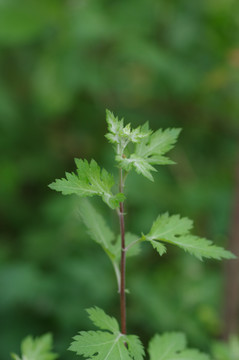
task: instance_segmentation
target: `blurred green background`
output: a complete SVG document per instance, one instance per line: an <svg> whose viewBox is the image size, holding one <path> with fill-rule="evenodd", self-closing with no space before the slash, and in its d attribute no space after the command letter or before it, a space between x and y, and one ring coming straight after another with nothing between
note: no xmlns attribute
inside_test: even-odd
<svg viewBox="0 0 239 360"><path fill-rule="evenodd" d="M88 237L77 213L78 199L74 197L63 197L46 186L55 179L64 176L64 171L74 171L73 157L95 159L106 168L115 172L112 149L103 136L106 132L105 109L108 108L134 126L149 120L151 128L182 127L184 131L171 155L178 165L160 168L154 184L134 173L129 177L126 190L128 195L126 227L133 232L147 231L157 214L168 210L194 219L196 233L214 240L219 245L233 248L239 224L237 209L234 205L237 191L236 171L239 167L238 151L239 147L239 2L235 0L110 0L0 0L0 220L1 232L0 255L0 337L1 359L8 359L10 351L18 352L20 340L29 333L36 335L49 331L53 332L57 351L61 352L63 359L72 359L73 354L66 351L72 337L80 330L91 326L83 309L96 305L118 318L119 301L114 276L109 262L101 250ZM145 245L140 256L129 261L127 269L127 285L131 292L128 298L128 328L141 336L145 344L154 333L170 330L184 330L192 345L208 351L211 339L218 339L232 328L224 314L230 311L230 289L226 291L225 279L234 271L233 279L238 282L235 269L228 270L223 263L208 261L203 263L176 249L170 249L168 256L160 257ZM109 223L118 231L118 219L96 200L95 205L104 213Z"/></svg>

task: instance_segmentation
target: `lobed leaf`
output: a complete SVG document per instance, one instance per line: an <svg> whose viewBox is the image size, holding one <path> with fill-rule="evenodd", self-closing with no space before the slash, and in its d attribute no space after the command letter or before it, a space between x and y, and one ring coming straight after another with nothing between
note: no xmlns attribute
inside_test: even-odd
<svg viewBox="0 0 239 360"><path fill-rule="evenodd" d="M118 166L128 172L133 169L139 174L141 174L153 182L152 172L157 171L152 165L160 165L173 164L174 162L165 156L163 155L173 148L181 129L168 129L164 130L160 129L152 133L147 122L141 128L140 126L132 130L130 124L124 126L124 119L119 120L113 113L108 110L106 112L106 120L108 124L109 133L105 135L111 143L116 144L116 159ZM125 149L130 142L135 143L135 151L127 156L124 152Z"/></svg>
<svg viewBox="0 0 239 360"><path fill-rule="evenodd" d="M147 236L148 239L167 238L172 238L176 236L177 235L184 235L189 233L193 226L193 222L190 219L186 218L182 218L181 219L179 215L168 216L170 214L166 213L164 214L159 216L153 224L151 229L148 235Z"/></svg>
<svg viewBox="0 0 239 360"><path fill-rule="evenodd" d="M76 352L77 355L81 355L89 360L91 359L98 360L132 360L124 344L125 336L118 334L111 334L107 332L97 331L89 331L87 332L83 331L73 338L75 340L70 346L69 350Z"/></svg>
<svg viewBox="0 0 239 360"><path fill-rule="evenodd" d="M161 157L167 152L173 148L181 131L181 129L171 128L173 129L168 129L164 130L160 129L156 131L152 134L139 145L136 146L136 150L135 153L139 156L145 158L147 158L149 162L157 164L157 157Z"/></svg>
<svg viewBox="0 0 239 360"><path fill-rule="evenodd" d="M174 164L174 162L164 155L167 152L172 149L177 140L179 134L182 129L173 129L164 130L160 129L152 134L147 138L142 140L141 143L136 145L135 154L130 155L137 160L133 165L136 171L149 179L153 181L151 171L157 171L152 165L161 165ZM147 128L149 124L145 124L145 128Z"/></svg>
<svg viewBox="0 0 239 360"><path fill-rule="evenodd" d="M21 346L22 360L53 360L57 358L58 356L54 353L52 351L52 338L51 334L46 334L42 336L34 338L30 336L26 337L22 342ZM12 354L13 359L16 360L21 360L21 359L18 355L14 354Z"/></svg>
<svg viewBox="0 0 239 360"><path fill-rule="evenodd" d="M96 195L101 196L103 201L113 209L119 206L120 202L124 201L125 198L123 194L119 193L115 195L112 194L111 189L114 184L114 180L113 176L104 169L101 170L96 161L92 160L89 164L87 160L75 159L77 167L77 174L71 173L66 173L66 178L61 179L57 179L56 181L49 185L50 188L57 191L62 192L63 195L75 194L82 197L90 197Z"/></svg>
<svg viewBox="0 0 239 360"><path fill-rule="evenodd" d="M104 311L98 308L88 309L88 312L93 323L101 329L105 329L109 331L81 331L79 335L75 336L69 350L76 352L76 354L81 355L85 358L95 360L143 360L144 352L143 346L137 336L120 334L119 327L116 319L110 317L104 313Z"/></svg>
<svg viewBox="0 0 239 360"><path fill-rule="evenodd" d="M127 344L128 350L132 358L136 360L141 360L144 358L145 352L141 342L138 337L139 336L131 335L127 335Z"/></svg>
<svg viewBox="0 0 239 360"><path fill-rule="evenodd" d="M160 129L153 133L149 128L148 123L145 123L140 130L143 133L147 135L141 138L136 144L135 151L127 157L124 154L120 153L116 156L116 160L121 168L128 172L133 169L139 174L141 174L153 182L152 172L157 171L153 165L159 165L174 164L174 162L164 155L167 152L172 149L176 141L181 129L168 129L164 130Z"/></svg>
<svg viewBox="0 0 239 360"><path fill-rule="evenodd" d="M114 333L114 332L118 333L119 331L119 326L117 321L115 318L111 317L108 315L101 309L97 307L92 308L86 310L89 315L89 317L95 326L99 328L104 330L108 330Z"/></svg>
<svg viewBox="0 0 239 360"><path fill-rule="evenodd" d="M197 350L193 349L186 349L186 336L182 333L178 333L175 332L171 333L166 333L162 335L155 335L153 339L149 342L149 350L150 360L209 360L209 356L205 354L201 353Z"/></svg>
<svg viewBox="0 0 239 360"><path fill-rule="evenodd" d="M117 145L117 154L118 154L122 155L124 150L128 144L129 142L136 143L140 142L143 138L148 137L151 132L150 129L146 131L143 127L139 126L135 129L131 129L131 125L129 124L128 123L125 127L124 125L124 121L123 119L119 120L117 116L116 118L113 113L108 110L106 110L106 119L108 126L109 133L106 134L106 138L112 143Z"/></svg>
<svg viewBox="0 0 239 360"><path fill-rule="evenodd" d="M198 258L200 260L202 260L202 258L211 258L219 260L223 259L221 258L228 259L235 259L236 257L229 251L228 251L221 247L217 246L212 243L212 241L206 239L191 235L184 236L186 237L181 236L177 238L176 238L172 241L168 240L168 241L164 240L167 242L174 244Z"/></svg>
<svg viewBox="0 0 239 360"><path fill-rule="evenodd" d="M187 218L182 218L178 215L169 216L167 212L157 218L148 234L144 236L144 239L151 242L152 246L162 255L165 251L160 245L164 242L172 244L177 246L195 256L199 259L205 258L222 259L220 258L231 259L236 257L230 252L226 250L221 247L216 246L210 241L206 239L195 236L190 234L190 230L191 230L193 226L193 222ZM156 241L159 242L160 246L156 244Z"/></svg>
<svg viewBox="0 0 239 360"><path fill-rule="evenodd" d="M157 171L147 160L134 154L133 154L128 158L127 158L120 156L116 156L116 160L121 168L128 172L132 169L134 168L137 173L141 174L147 178L152 181L154 181L153 177L150 172Z"/></svg>

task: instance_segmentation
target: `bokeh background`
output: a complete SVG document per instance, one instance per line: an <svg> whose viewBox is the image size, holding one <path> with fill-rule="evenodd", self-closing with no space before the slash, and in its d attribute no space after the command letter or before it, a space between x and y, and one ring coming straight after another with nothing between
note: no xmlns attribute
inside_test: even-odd
<svg viewBox="0 0 239 360"><path fill-rule="evenodd" d="M91 328L84 309L96 304L118 318L119 301L114 277L109 261L98 246L90 240L77 214L78 198L64 197L48 188L49 183L75 168L73 158L94 158L102 165L118 174L113 162L113 151L104 136L106 132L105 109L108 108L134 126L141 124L148 120L152 129L171 127L184 128L178 143L171 155L178 165L160 168L154 184L136 174L129 175L126 191L128 195L126 225L132 232L146 231L159 212L179 213L195 220L195 231L238 254L239 218L239 63L239 2L235 0L67 0L0 0L0 220L1 232L0 255L0 359L8 359L10 351L18 352L21 339L28 334L39 335L50 330L54 334L55 346L65 360L74 358L65 350L78 330ZM213 261L201 262L176 249L170 248L167 255L161 258L146 244L140 257L129 261L127 269L128 278L127 285L131 293L128 297L128 328L141 336L145 344L154 333L172 330L186 331L190 345L209 351L213 341L237 332L238 318L238 261L233 261L230 265ZM96 200L95 205L104 213L109 224L118 231L118 219Z"/></svg>

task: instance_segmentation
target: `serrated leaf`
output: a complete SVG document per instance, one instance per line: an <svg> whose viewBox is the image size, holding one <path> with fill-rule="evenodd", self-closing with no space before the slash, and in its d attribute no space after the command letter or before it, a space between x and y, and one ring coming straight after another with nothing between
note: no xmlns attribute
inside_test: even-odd
<svg viewBox="0 0 239 360"><path fill-rule="evenodd" d="M116 144L116 160L120 168L121 168L128 172L133 169L139 174L141 174L150 180L153 181L152 171L158 171L151 165L160 165L171 164L175 163L163 155L170 150L174 145L181 130L179 129L167 129L164 131L160 129L152 134L152 132L149 128L148 123L146 123L142 126L135 129L131 129L130 124L124 126L124 119L120 120L111 112L107 109L106 113L106 117L109 132L106 136L111 143ZM127 157L124 151L129 142L136 143L135 151Z"/></svg>
<svg viewBox="0 0 239 360"><path fill-rule="evenodd" d="M74 337L74 340L69 349L70 350L75 352L79 355L81 355L89 360L139 360L143 360L144 351L141 343L137 336L128 335L124 335L120 333L118 324L116 319L112 318L105 314L103 310L96 308L87 310L92 320L99 328L109 330L107 331L81 331L78 335Z"/></svg>
<svg viewBox="0 0 239 360"><path fill-rule="evenodd" d="M233 259L236 257L229 251L228 251L221 247L219 247L213 244L212 241L206 239L191 235L184 236L186 237L181 236L177 238L172 241L167 241L173 244L178 246L184 250L195 256L200 260L202 260L202 258L211 258L219 260L223 258L226 259Z"/></svg>
<svg viewBox="0 0 239 360"><path fill-rule="evenodd" d="M89 164L87 160L75 159L77 167L77 174L71 173L66 173L66 178L58 179L53 183L49 185L50 188L57 191L62 192L63 195L75 194L82 197L90 197L96 195L101 196L103 201L107 204L112 208L118 207L120 202L124 201L124 195L120 193L113 195L111 189L114 184L114 180L113 176L104 169L101 170L96 161L92 160Z"/></svg>
<svg viewBox="0 0 239 360"><path fill-rule="evenodd" d="M92 359L97 360L117 360L132 360L124 344L125 340L125 336L118 334L111 334L107 332L97 331L89 331L87 332L83 331L73 338L75 340L70 346L69 350L76 352L77 355L81 355L88 360Z"/></svg>
<svg viewBox="0 0 239 360"><path fill-rule="evenodd" d="M148 158L149 162L151 161L151 157L155 157L164 155L167 152L172 149L177 140L178 137L181 130L182 129L171 128L173 129L168 129L164 130L160 129L156 131L147 138L147 141L145 141L139 145L136 145L136 149L135 153L139 156L144 158Z"/></svg>
<svg viewBox="0 0 239 360"><path fill-rule="evenodd" d="M53 360L57 358L56 354L52 352L52 338L51 334L45 334L44 336L38 337L34 339L33 337L29 336L23 340L21 346L22 360ZM16 360L21 360L21 358L17 355L13 354L12 357Z"/></svg>
<svg viewBox="0 0 239 360"><path fill-rule="evenodd" d="M124 126L123 118L122 120L119 120L117 116L116 118L112 112L110 112L112 111L106 110L106 119L108 126L109 133L107 135L106 133L106 138L112 143L120 144L120 134L122 133Z"/></svg>
<svg viewBox="0 0 239 360"><path fill-rule="evenodd" d="M127 342L128 350L132 358L136 360L140 360L144 358L145 352L141 342L138 337L139 336L131 335L127 335Z"/></svg>
<svg viewBox="0 0 239 360"><path fill-rule="evenodd" d="M133 154L128 158L127 158L120 156L116 156L116 160L121 168L128 172L132 169L134 168L137 173L142 175L149 179L149 180L154 181L153 177L151 174L152 171L157 171L153 166L149 164L149 162L145 159L134 154Z"/></svg>
<svg viewBox="0 0 239 360"><path fill-rule="evenodd" d="M115 237L113 233L109 227L106 224L104 219L87 200L83 200L80 202L79 211L80 215L85 225L88 230L88 232L92 239L101 245L104 249L105 250L110 250L112 247L112 243Z"/></svg>
<svg viewBox="0 0 239 360"><path fill-rule="evenodd" d="M132 158L137 160L133 165L136 171L146 177L152 180L151 171L157 171L152 165L161 165L174 164L174 162L167 157L164 156L165 153L172 149L177 140L179 134L182 129L173 129L164 130L160 129L155 132L145 139L136 145L135 153L131 155ZM148 164L148 166L145 165Z"/></svg>
<svg viewBox="0 0 239 360"><path fill-rule="evenodd" d="M166 254L166 246L160 242L159 241L151 240L150 242L153 247L160 255L161 257L165 252Z"/></svg>
<svg viewBox="0 0 239 360"><path fill-rule="evenodd" d="M141 131L149 134L140 140L136 145L135 151L130 156L126 157L124 155L120 154L116 157L116 161L120 164L118 165L126 171L133 169L139 174L141 174L153 182L153 177L151 173L157 171L153 165L159 165L174 164L174 162L164 155L167 152L172 149L176 141L181 129L168 129L164 130L160 129L152 134L151 134L147 123L142 126Z"/></svg>
<svg viewBox="0 0 239 360"><path fill-rule="evenodd" d="M189 233L193 225L193 222L187 218L182 218L178 215L169 216L167 213L158 217L154 223L149 233L145 237L146 240L151 242L154 247L157 246L151 241L159 241L169 243L175 245L179 247L200 259L205 258L222 259L220 258L231 259L236 257L230 252L220 247L216 246L209 240L192 235Z"/></svg>
<svg viewBox="0 0 239 360"><path fill-rule="evenodd" d="M180 333L166 333L161 336L157 334L150 342L149 346L149 350L150 360L209 360L209 356L205 354L201 353L197 350L193 349L186 349L186 339L184 334Z"/></svg>
<svg viewBox="0 0 239 360"><path fill-rule="evenodd" d="M124 125L124 121L123 119L119 120L117 116L116 118L113 113L108 110L106 110L106 119L108 126L109 133L106 134L106 138L112 143L117 145L117 154L118 154L122 155L124 150L128 144L129 142L136 143L140 142L142 139L148 137L151 132L151 131L140 126L135 129L131 129L131 125L129 124L128 123L125 127Z"/></svg>
<svg viewBox="0 0 239 360"><path fill-rule="evenodd" d="M151 229L147 236L148 239L152 239L163 238L161 239L167 238L165 239L170 238L180 235L185 235L189 233L193 226L193 223L190 219L186 218L182 218L181 219L179 215L168 216L170 214L166 213L164 214L159 216L153 224Z"/></svg>
<svg viewBox="0 0 239 360"><path fill-rule="evenodd" d="M112 332L112 333L117 332L118 334L119 330L119 326L117 321L115 318L111 317L108 315L101 309L97 307L95 307L93 308L87 309L87 313L89 314L89 317L95 326L99 328L104 330L108 330Z"/></svg>

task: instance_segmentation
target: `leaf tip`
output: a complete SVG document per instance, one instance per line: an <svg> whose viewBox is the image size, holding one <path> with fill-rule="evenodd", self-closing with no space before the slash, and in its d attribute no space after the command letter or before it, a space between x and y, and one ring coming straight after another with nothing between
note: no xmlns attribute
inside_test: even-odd
<svg viewBox="0 0 239 360"><path fill-rule="evenodd" d="M55 182L53 182L47 185L47 188L48 186L51 190L55 190Z"/></svg>

